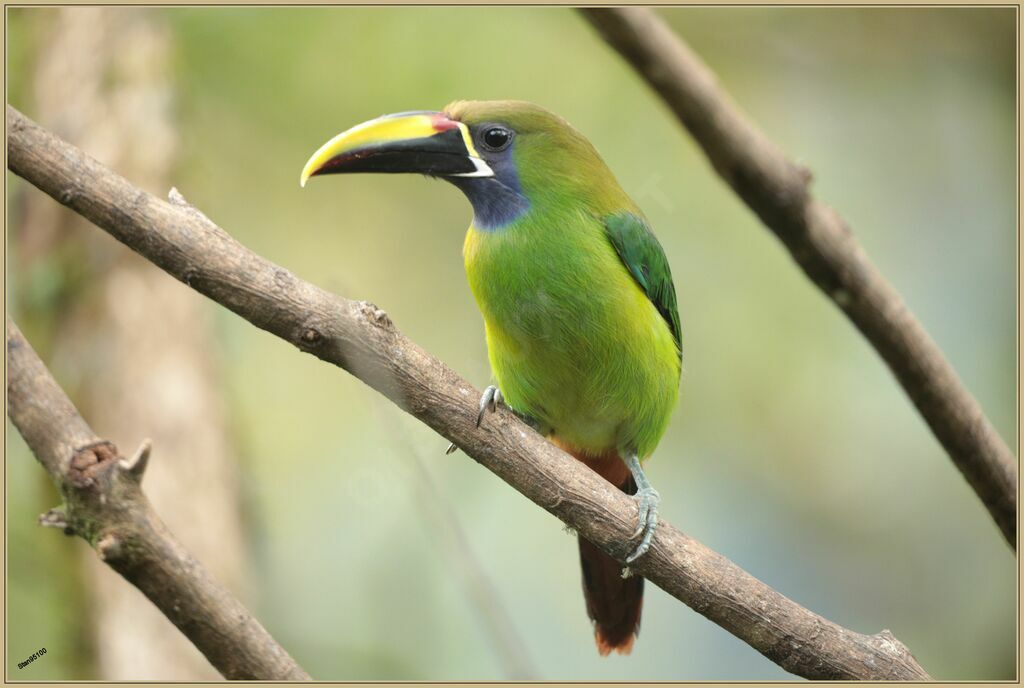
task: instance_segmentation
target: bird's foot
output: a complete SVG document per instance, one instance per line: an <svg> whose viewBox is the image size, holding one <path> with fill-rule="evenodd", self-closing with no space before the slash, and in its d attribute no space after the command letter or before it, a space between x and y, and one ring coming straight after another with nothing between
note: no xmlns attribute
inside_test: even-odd
<svg viewBox="0 0 1024 688"><path fill-rule="evenodd" d="M479 402L479 412L476 421L476 428L480 426L485 415L488 411L495 412L499 403L503 403L503 397L499 389L495 386L491 385L486 388ZM458 449L454 442L447 447L445 454L450 455Z"/></svg>
<svg viewBox="0 0 1024 688"><path fill-rule="evenodd" d="M627 564L631 563L647 552L649 548L658 523L658 507L660 503L660 494L654 489L650 487L638 491L634 497L638 505L639 517L637 529L632 535L633 539L643 534L642 540L635 550L626 559Z"/></svg>
<svg viewBox="0 0 1024 688"><path fill-rule="evenodd" d="M501 391L496 386L492 385L486 388L483 393L479 402L479 411L475 425L479 428L485 415L489 411L493 413L497 410L497 405L503 401L503 397Z"/></svg>
<svg viewBox="0 0 1024 688"><path fill-rule="evenodd" d="M642 536L641 542L631 554L626 558L625 563L630 564L646 553L649 549L658 523L658 508L660 504L660 495L650 484L640 465L639 457L633 452L628 452L626 456L626 463L632 475L637 486L637 491L633 497L638 506L638 525L630 539Z"/></svg>

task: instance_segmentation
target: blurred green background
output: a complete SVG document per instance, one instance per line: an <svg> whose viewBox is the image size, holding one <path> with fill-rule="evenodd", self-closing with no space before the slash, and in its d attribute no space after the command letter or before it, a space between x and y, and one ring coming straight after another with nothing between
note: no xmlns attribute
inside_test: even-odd
<svg viewBox="0 0 1024 688"><path fill-rule="evenodd" d="M460 251L471 208L453 187L415 177L356 175L298 187L298 174L309 154L334 133L386 112L440 108L453 99L526 98L561 114L589 137L652 222L673 267L686 343L682 400L647 472L663 496L662 516L809 609L858 632L891 629L938 679L1011 679L1016 669L1016 560L986 512L868 343L797 269L785 250L718 178L666 108L576 14L564 8L365 8L116 10L150 13L172 32L178 159L172 182L195 205L253 250L323 288L384 307L406 334L481 388L490 380L481 321L464 280ZM500 643L481 620L480 598L467 594L466 558L474 560L490 581L490 603L507 609L531 677L555 680L783 679L788 675L752 649L653 586L648 586L641 636L631 657L598 658L584 610L575 544L559 522L461 454L444 456L446 442L358 382L204 300L213 319L230 431L241 465L248 553L246 602L299 663L319 679L505 679ZM688 8L659 11L716 72L722 84L769 137L815 172L814 191L840 213L940 346L1001 433L1016 451L1015 340L1015 11L1011 9L815 9ZM83 636L90 603L73 571L84 543L37 528L34 516L55 504L54 492L9 422L7 446L8 677L20 679L97 678ZM42 52L69 48L45 43L49 9L8 9L8 99L33 117L32 69ZM52 269L42 283L20 276L19 242L10 235L9 308L31 338L45 341L54 326L46 297L68 276ZM8 173L11 230L20 197L38 194ZM447 543L454 521L466 538L459 557ZM49 654L23 671L15 665L42 644Z"/></svg>

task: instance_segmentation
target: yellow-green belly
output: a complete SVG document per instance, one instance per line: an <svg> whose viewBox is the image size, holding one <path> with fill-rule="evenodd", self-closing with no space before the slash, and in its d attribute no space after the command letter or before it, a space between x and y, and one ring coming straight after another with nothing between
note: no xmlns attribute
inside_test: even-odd
<svg viewBox="0 0 1024 688"><path fill-rule="evenodd" d="M676 345L667 323L627 271L597 223L592 227L583 224L553 236L549 228L524 227L489 233L469 228L464 249L468 281L484 317L489 357L495 379L510 407L540 421L560 442L588 454L603 454L610 450L635 450L642 458L652 453L665 429L678 395L680 364Z"/></svg>

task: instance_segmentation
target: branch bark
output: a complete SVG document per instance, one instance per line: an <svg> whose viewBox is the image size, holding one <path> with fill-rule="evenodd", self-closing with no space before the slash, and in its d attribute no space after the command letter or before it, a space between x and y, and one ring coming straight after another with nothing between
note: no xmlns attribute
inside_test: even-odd
<svg viewBox="0 0 1024 688"><path fill-rule="evenodd" d="M479 429L475 424L479 391L399 332L385 312L370 303L345 300L300 279L241 245L172 190L170 204L148 194L8 106L8 167L62 204L75 210L173 276L256 325L327 362L347 370L448 439L504 481L621 562L630 552L637 509L633 500L545 440L504 408L489 416ZM814 679L927 680L928 676L908 650L887 631L870 636L850 631L798 605L666 522L661 522L648 553L633 565L634 570L794 674Z"/></svg>
<svg viewBox="0 0 1024 688"><path fill-rule="evenodd" d="M306 680L310 678L231 593L225 589L174 539L154 511L140 488L150 453L148 440L129 458L123 458L111 442L98 438L79 414L11 319L7 321L8 415L57 486L65 503L41 516L40 523L82 536L96 551L102 560L140 590L186 635L226 679Z"/></svg>
<svg viewBox="0 0 1024 688"><path fill-rule="evenodd" d="M709 67L649 8L580 9L609 45L618 51L661 97L702 148L717 172L783 243L810 279L842 310L880 354L962 474L985 505L1009 544L1016 550L1017 494L1018 466L1014 456L930 336L855 240L847 224L833 209L813 198L808 188L813 175L790 159L749 122L719 85Z"/></svg>
<svg viewBox="0 0 1024 688"><path fill-rule="evenodd" d="M14 292L36 322L52 321L50 346L40 338L32 344L50 352L51 360L90 360L66 390L97 435L127 441L143 429L169 461L155 461L147 471L146 497L169 529L220 583L244 599L252 579L247 560L239 464L224 411L222 370L214 346L216 335L210 308L129 249L92 230L92 223L25 185L10 205L19 209L12 263L19 266ZM56 8L39 21L40 36L33 41L32 94L38 121L146 188L167 188L181 150L174 63L176 38L168 16L153 8L69 7ZM83 620L78 631L95 677L104 680L156 679L176 682L220 680L220 674L159 610L129 585L110 584L109 569L86 548L75 548L84 565L82 581ZM59 272L54 292L76 295L26 303L25 289L42 270Z"/></svg>

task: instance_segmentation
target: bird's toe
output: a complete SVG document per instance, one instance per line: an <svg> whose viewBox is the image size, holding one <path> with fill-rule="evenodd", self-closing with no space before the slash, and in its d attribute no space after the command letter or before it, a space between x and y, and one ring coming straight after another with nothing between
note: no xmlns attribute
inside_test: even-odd
<svg viewBox="0 0 1024 688"><path fill-rule="evenodd" d="M632 537L635 538L643 534L643 538L638 546L626 559L627 564L633 562L648 551L658 522L657 512L660 499L658 492L652 488L648 488L639 491L635 496L638 506L638 526Z"/></svg>
<svg viewBox="0 0 1024 688"><path fill-rule="evenodd" d="M497 410L497 405L503 401L502 395L499 389L495 386L491 385L486 388L483 393L479 402L479 411L476 422L476 427L480 426L485 415L489 411L493 413Z"/></svg>

